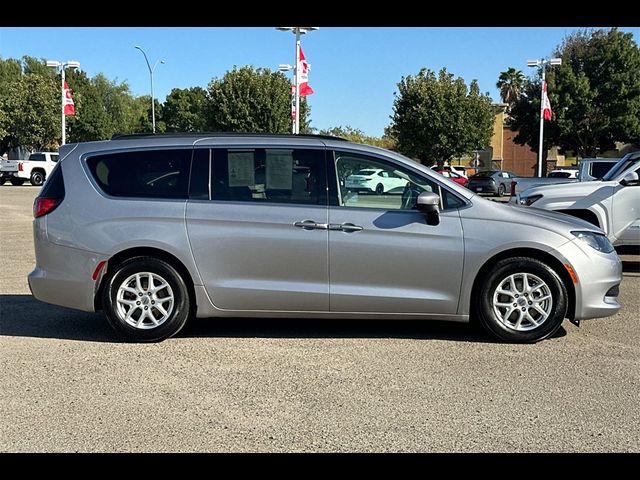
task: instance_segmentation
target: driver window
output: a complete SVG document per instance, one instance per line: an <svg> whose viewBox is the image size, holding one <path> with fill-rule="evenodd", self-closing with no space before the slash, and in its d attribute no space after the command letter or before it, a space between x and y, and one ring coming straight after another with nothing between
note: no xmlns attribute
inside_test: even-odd
<svg viewBox="0 0 640 480"><path fill-rule="evenodd" d="M335 153L338 184L339 202L340 206L404 210L414 209L418 195L423 192L431 192L440 193L437 184L402 167L373 157L336 151Z"/></svg>

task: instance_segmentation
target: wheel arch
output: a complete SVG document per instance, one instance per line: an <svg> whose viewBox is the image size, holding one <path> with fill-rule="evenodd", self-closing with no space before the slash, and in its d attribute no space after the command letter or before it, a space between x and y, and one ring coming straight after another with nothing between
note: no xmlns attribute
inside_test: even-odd
<svg viewBox="0 0 640 480"><path fill-rule="evenodd" d="M164 250L153 247L133 247L118 252L108 259L106 268L101 278L100 283L94 294L94 306L95 310L102 310L102 293L105 287L105 279L108 275L107 274L112 272L122 263L126 260L135 257L145 256L158 258L166 262L176 269L183 279L186 285L195 311L197 310L194 282L192 277L184 263L174 255Z"/></svg>
<svg viewBox="0 0 640 480"><path fill-rule="evenodd" d="M529 257L540 261L548 265L559 276L565 287L568 293L567 306L567 318L573 319L575 316L575 308L576 296L574 284L569 273L559 259L544 251L533 248L516 248L503 251L496 254L485 262L481 267L476 275L472 286L470 311L473 318L476 314L475 310L476 306L474 300L479 294L480 289L482 285L482 281L486 276L489 271L497 262L507 258L518 257Z"/></svg>

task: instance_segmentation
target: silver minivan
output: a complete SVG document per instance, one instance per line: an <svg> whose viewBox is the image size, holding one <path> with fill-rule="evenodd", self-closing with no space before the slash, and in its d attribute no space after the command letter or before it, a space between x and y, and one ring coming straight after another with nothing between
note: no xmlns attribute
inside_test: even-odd
<svg viewBox="0 0 640 480"><path fill-rule="evenodd" d="M91 312L103 309L110 325L127 339L144 342L158 341L176 334L190 317L271 317L389 319L478 320L493 336L508 342L535 342L553 335L566 317L573 321L613 315L621 308L617 298L622 275L621 262L603 232L592 224L561 214L489 201L397 153L332 137L296 135L186 134L122 136L109 141L64 145L59 152L61 160L34 202L35 268L28 278L32 294L42 301ZM371 185L367 170L380 177L386 188L352 188L355 180Z"/></svg>

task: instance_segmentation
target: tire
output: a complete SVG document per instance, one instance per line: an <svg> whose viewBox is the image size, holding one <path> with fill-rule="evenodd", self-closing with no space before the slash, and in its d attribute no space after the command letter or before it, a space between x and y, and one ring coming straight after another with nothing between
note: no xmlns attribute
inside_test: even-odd
<svg viewBox="0 0 640 480"><path fill-rule="evenodd" d="M552 336L561 325L566 315L568 294L565 286L555 271L541 261L526 257L516 257L500 260L484 277L476 302L476 311L481 324L491 334L503 341L515 343L534 343ZM525 274L527 279L528 289L524 288Z"/></svg>
<svg viewBox="0 0 640 480"><path fill-rule="evenodd" d="M4 185L6 181L6 178L2 177L0 179L0 186Z"/></svg>
<svg viewBox="0 0 640 480"><path fill-rule="evenodd" d="M380 195L384 194L384 188L383 184L379 183L376 187L375 189L375 193L378 195Z"/></svg>
<svg viewBox="0 0 640 480"><path fill-rule="evenodd" d="M125 261L116 267L105 279L105 285L102 295L102 304L107 321L115 331L129 341L140 342L154 342L161 341L176 334L183 328L191 313L191 301L188 289L183 278L171 265L164 261L153 257L135 257ZM157 290L149 293L150 276Z"/></svg>
<svg viewBox="0 0 640 480"><path fill-rule="evenodd" d="M498 188L498 197L500 197L504 196L506 192L506 188L505 188L504 184L500 184Z"/></svg>
<svg viewBox="0 0 640 480"><path fill-rule="evenodd" d="M44 174L40 171L33 171L30 178L30 183L34 186L41 186L44 182L45 178Z"/></svg>
<svg viewBox="0 0 640 480"><path fill-rule="evenodd" d="M17 178L12 178L10 181L12 185L16 186L20 186L24 184L25 183L25 179Z"/></svg>

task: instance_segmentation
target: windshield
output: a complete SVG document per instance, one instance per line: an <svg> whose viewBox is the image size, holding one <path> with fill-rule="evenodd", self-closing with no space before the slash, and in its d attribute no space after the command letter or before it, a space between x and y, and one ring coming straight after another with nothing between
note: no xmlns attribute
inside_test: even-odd
<svg viewBox="0 0 640 480"><path fill-rule="evenodd" d="M602 179L602 181L608 181L618 176L621 172L625 170L632 164L640 158L636 152L628 154L619 161Z"/></svg>

